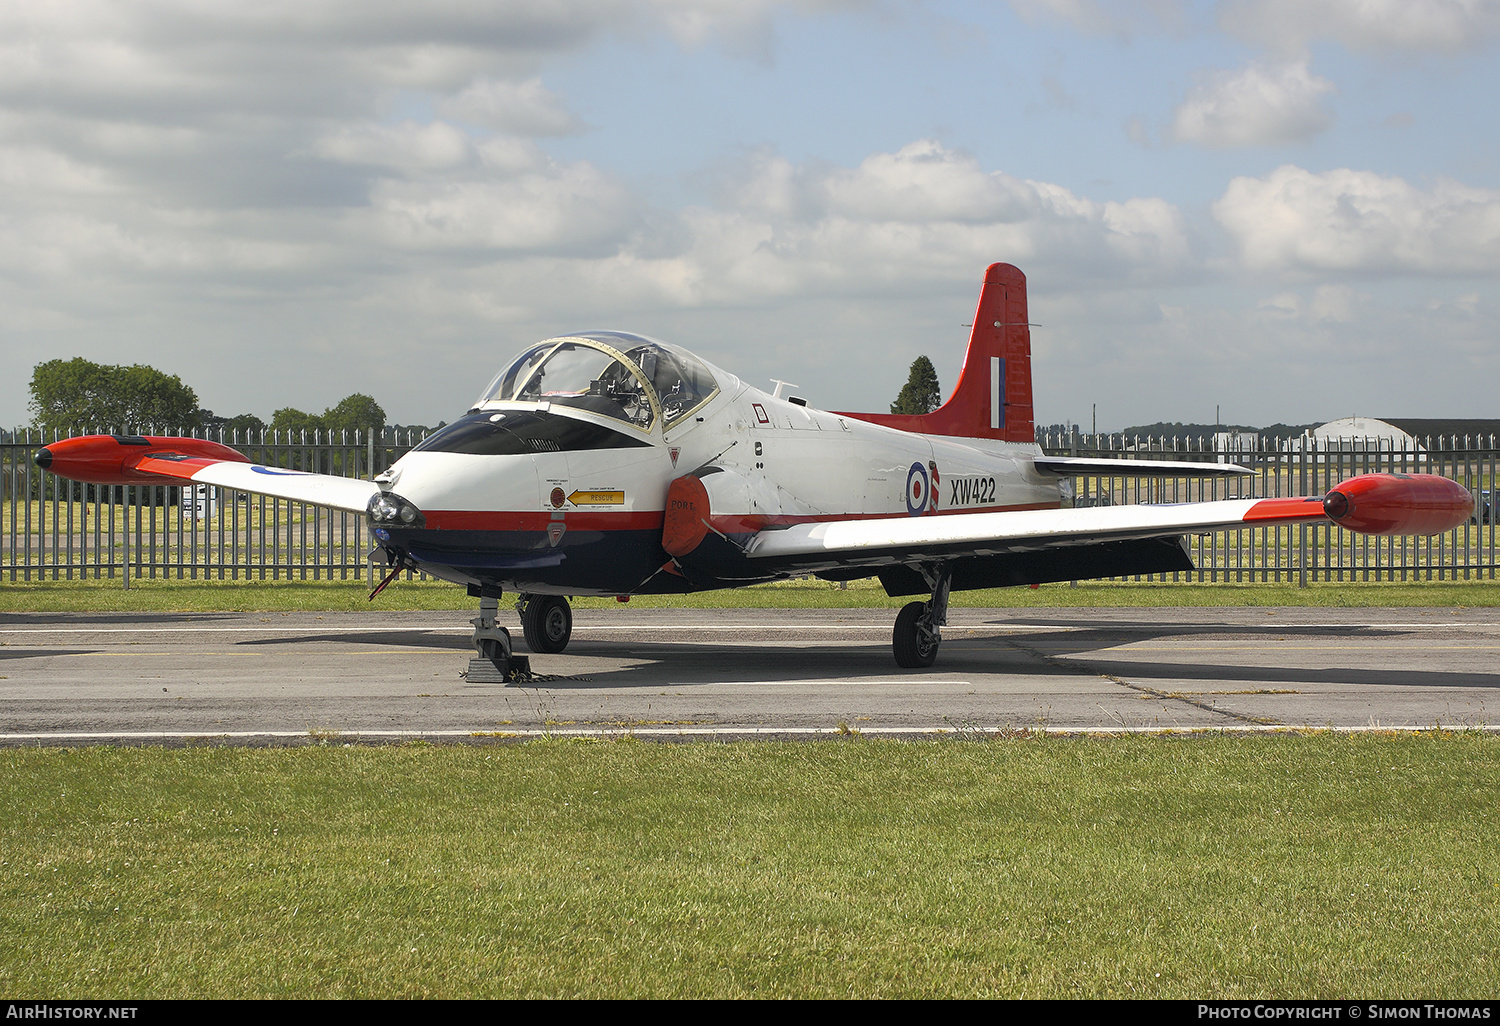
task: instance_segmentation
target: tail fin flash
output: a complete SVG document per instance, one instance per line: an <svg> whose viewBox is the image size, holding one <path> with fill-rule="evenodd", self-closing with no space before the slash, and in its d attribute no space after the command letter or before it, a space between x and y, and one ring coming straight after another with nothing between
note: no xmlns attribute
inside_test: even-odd
<svg viewBox="0 0 1500 1026"><path fill-rule="evenodd" d="M1013 265L998 262L987 268L964 363L955 389L941 408L924 415L849 413L840 414L914 433L984 438L1027 443L1035 442L1030 354L1030 344L1025 275Z"/></svg>

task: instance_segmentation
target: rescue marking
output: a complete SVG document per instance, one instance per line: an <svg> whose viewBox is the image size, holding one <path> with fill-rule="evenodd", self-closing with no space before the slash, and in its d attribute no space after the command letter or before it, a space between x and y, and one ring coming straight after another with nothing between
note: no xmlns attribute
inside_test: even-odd
<svg viewBox="0 0 1500 1026"><path fill-rule="evenodd" d="M567 496L567 500L577 506L622 505L625 500L625 492L621 490L576 490Z"/></svg>

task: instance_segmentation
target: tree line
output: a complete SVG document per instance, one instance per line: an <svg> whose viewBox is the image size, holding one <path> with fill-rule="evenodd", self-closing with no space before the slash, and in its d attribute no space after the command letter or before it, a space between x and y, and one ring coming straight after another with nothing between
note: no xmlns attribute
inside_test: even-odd
<svg viewBox="0 0 1500 1026"><path fill-rule="evenodd" d="M238 431L242 438L270 430L289 432L383 431L387 425L386 411L369 395L355 392L317 415L289 407L275 410L269 423L250 413L224 417L201 407L195 391L178 377L146 365L102 365L77 356L70 360L56 359L35 365L30 385L30 405L34 425L44 431L75 434L97 429L139 433L146 430L211 430Z"/></svg>

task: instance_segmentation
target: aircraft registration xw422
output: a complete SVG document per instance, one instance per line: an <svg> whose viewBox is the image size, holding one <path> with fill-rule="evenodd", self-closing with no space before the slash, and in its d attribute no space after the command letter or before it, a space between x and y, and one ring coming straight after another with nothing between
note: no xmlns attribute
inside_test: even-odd
<svg viewBox="0 0 1500 1026"><path fill-rule="evenodd" d="M502 678L520 661L497 618L499 599L513 592L531 651L559 652L572 634L569 596L680 593L741 586L808 574L836 581L877 576L890 596L923 595L900 610L893 631L894 658L903 667L928 667L936 659L950 591L1194 569L1183 542L1187 534L1330 520L1349 530L1378 534L1433 534L1456 526L1472 514L1473 496L1453 481L1429 475L1371 474L1348 478L1324 496L1065 509L1070 478L1089 475L1210 476L1251 473L1233 464L1047 457L1035 442L1025 276L1010 264L987 268L962 372L945 405L923 416L828 412L753 387L683 349L644 336L610 331L555 337L528 348L496 376L464 416L430 436L371 482L254 465L229 446L190 438L101 435L59 440L36 453L36 464L66 478L100 484L168 484L191 481L364 513L392 571L418 570L464 586L480 603L473 645Z"/></svg>

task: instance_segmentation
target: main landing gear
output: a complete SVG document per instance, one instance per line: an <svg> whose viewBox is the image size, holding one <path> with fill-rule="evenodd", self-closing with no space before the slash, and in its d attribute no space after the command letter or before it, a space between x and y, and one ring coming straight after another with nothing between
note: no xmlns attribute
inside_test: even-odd
<svg viewBox="0 0 1500 1026"><path fill-rule="evenodd" d="M896 661L902 668L924 668L933 665L941 642L940 629L946 622L951 573L941 568L924 567L919 568L932 589L932 597L926 602L911 602L899 612L893 629L892 644Z"/></svg>
<svg viewBox="0 0 1500 1026"><path fill-rule="evenodd" d="M565 597L551 595L522 595L516 606L521 618L524 636L529 649L535 653L559 653L565 649L571 637L572 615L570 605Z"/></svg>

